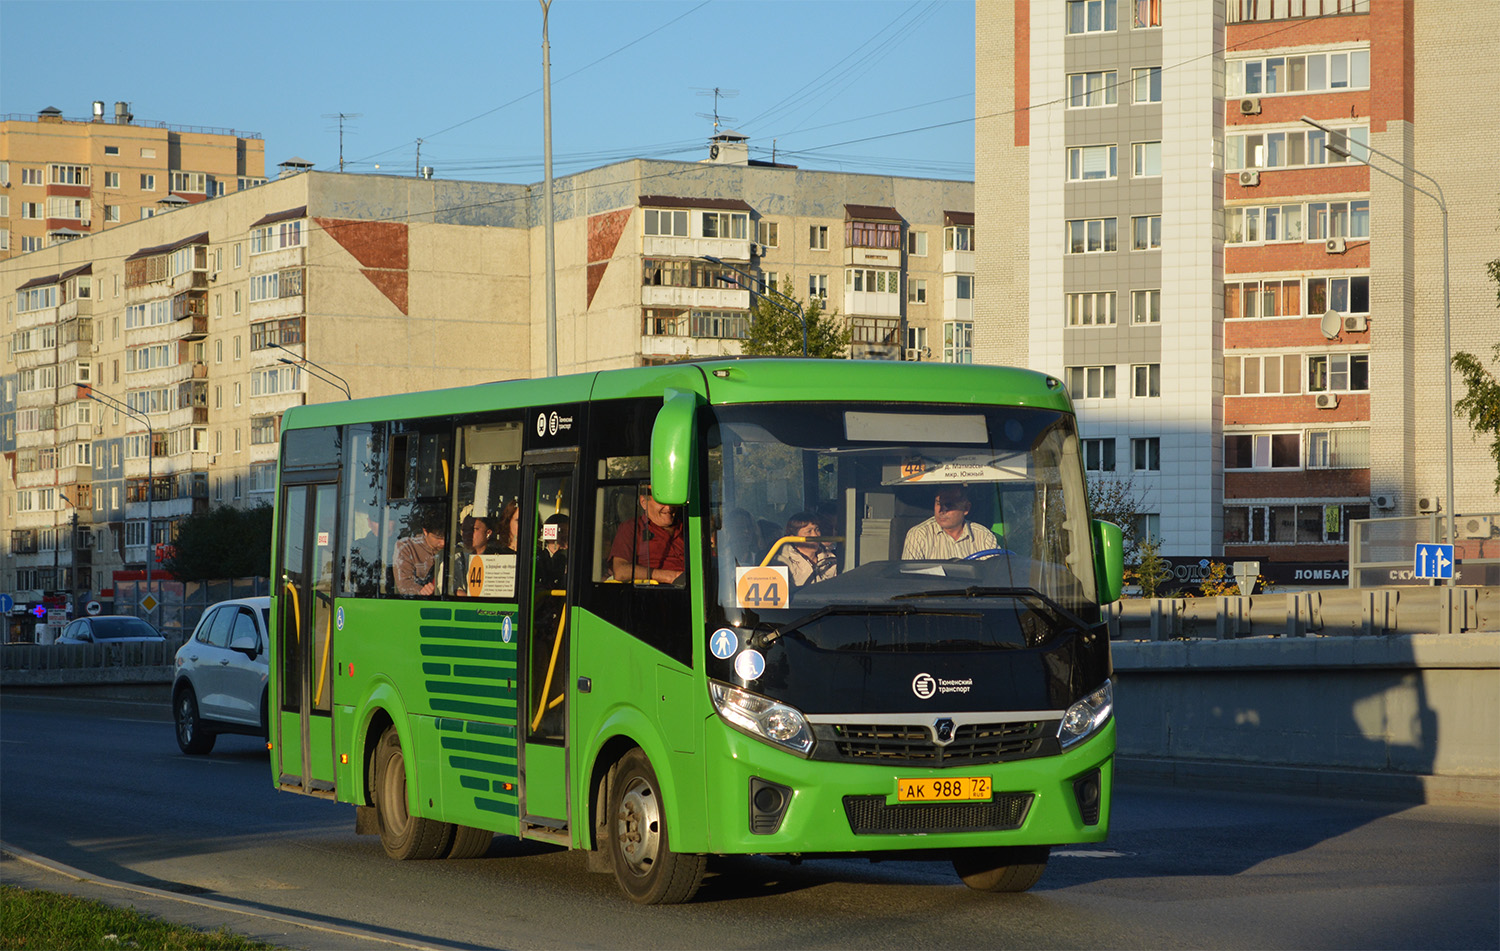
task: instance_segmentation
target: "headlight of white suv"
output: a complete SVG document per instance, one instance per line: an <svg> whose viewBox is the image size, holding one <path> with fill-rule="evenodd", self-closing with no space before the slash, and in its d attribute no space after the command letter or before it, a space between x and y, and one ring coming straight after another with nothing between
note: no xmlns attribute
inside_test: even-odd
<svg viewBox="0 0 1500 951"><path fill-rule="evenodd" d="M711 696L718 714L734 727L755 737L805 756L811 750L813 743L812 733L803 715L793 707L727 684L709 682Z"/></svg>
<svg viewBox="0 0 1500 951"><path fill-rule="evenodd" d="M1071 705L1061 721L1058 732L1061 745L1065 748L1097 732L1112 717L1112 683L1107 679L1099 689Z"/></svg>

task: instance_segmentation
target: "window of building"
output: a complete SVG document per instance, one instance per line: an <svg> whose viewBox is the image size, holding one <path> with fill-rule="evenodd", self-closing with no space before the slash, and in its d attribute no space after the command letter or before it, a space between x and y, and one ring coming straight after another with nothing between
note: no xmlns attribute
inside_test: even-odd
<svg viewBox="0 0 1500 951"><path fill-rule="evenodd" d="M1161 13L1162 0L1134 0L1133 5L1134 9L1133 28L1138 29L1156 28L1162 26Z"/></svg>
<svg viewBox="0 0 1500 951"><path fill-rule="evenodd" d="M973 363L973 323L968 321L951 321L944 324L944 362L950 363L969 364Z"/></svg>
<svg viewBox="0 0 1500 951"><path fill-rule="evenodd" d="M20 250L23 252L37 251L43 249L43 240L41 236L28 236L24 235L20 237Z"/></svg>
<svg viewBox="0 0 1500 951"><path fill-rule="evenodd" d="M1115 325L1116 321L1115 291L1074 293L1066 295L1068 326L1074 327Z"/></svg>
<svg viewBox="0 0 1500 951"><path fill-rule="evenodd" d="M254 229L250 231L250 253L254 255L303 246L303 221L299 219L277 223Z"/></svg>
<svg viewBox="0 0 1500 951"><path fill-rule="evenodd" d="M1133 101L1137 104L1158 103L1162 102L1162 92L1161 67L1149 67L1132 69Z"/></svg>
<svg viewBox="0 0 1500 951"><path fill-rule="evenodd" d="M242 293L241 289L235 289L233 292L233 313L237 315L241 313L242 307Z"/></svg>
<svg viewBox="0 0 1500 951"><path fill-rule="evenodd" d="M909 255L923 257L927 256L928 240L928 233L921 231L907 231L907 251Z"/></svg>
<svg viewBox="0 0 1500 951"><path fill-rule="evenodd" d="M1367 392L1369 388L1369 354L1331 353L1307 356L1307 392Z"/></svg>
<svg viewBox="0 0 1500 951"><path fill-rule="evenodd" d="M23 219L42 219L44 216L44 203L40 202L23 202L20 203L20 217Z"/></svg>
<svg viewBox="0 0 1500 951"><path fill-rule="evenodd" d="M815 250L827 250L828 246L828 226L813 225L809 227L809 248Z"/></svg>
<svg viewBox="0 0 1500 951"><path fill-rule="evenodd" d="M1369 441L1370 431L1367 427L1314 430L1308 432L1307 458L1306 465L1309 469L1317 468L1328 469L1369 468L1370 462Z"/></svg>
<svg viewBox="0 0 1500 951"><path fill-rule="evenodd" d="M899 250L901 246L901 226L899 222L882 222L850 220L845 222L846 230L846 246L879 249Z"/></svg>
<svg viewBox="0 0 1500 951"><path fill-rule="evenodd" d="M1226 95L1230 97L1254 96L1368 89L1370 84L1370 49L1358 49L1291 55L1267 56L1226 61Z"/></svg>
<svg viewBox="0 0 1500 951"><path fill-rule="evenodd" d="M1225 244L1241 244L1269 242L1299 242L1305 240L1303 226L1304 208L1299 204L1266 206L1238 206L1225 208Z"/></svg>
<svg viewBox="0 0 1500 951"><path fill-rule="evenodd" d="M1161 248L1161 215L1139 216L1132 218L1132 249L1137 251L1146 250L1155 250Z"/></svg>
<svg viewBox="0 0 1500 951"><path fill-rule="evenodd" d="M1117 73L1113 70L1068 74L1068 109L1115 106L1117 102Z"/></svg>
<svg viewBox="0 0 1500 951"><path fill-rule="evenodd" d="M1067 224L1067 236L1068 240L1067 253L1072 254L1114 252L1116 248L1117 219L1112 218L1068 220Z"/></svg>
<svg viewBox="0 0 1500 951"><path fill-rule="evenodd" d="M1067 152L1068 162L1068 181L1107 180L1117 178L1117 147L1111 144L1068 148Z"/></svg>
<svg viewBox="0 0 1500 951"><path fill-rule="evenodd" d="M970 300L974 299L974 284L975 278L971 275L965 275L961 274L955 276L955 298L958 300Z"/></svg>
<svg viewBox="0 0 1500 951"><path fill-rule="evenodd" d="M113 189L120 189L120 173L117 171L108 171L104 173L104 184L106 188Z"/></svg>
<svg viewBox="0 0 1500 951"><path fill-rule="evenodd" d="M738 212L703 212L701 221L703 237L742 240L748 239L749 219L748 213Z"/></svg>
<svg viewBox="0 0 1500 951"><path fill-rule="evenodd" d="M1081 440L1085 462L1085 470L1095 472L1114 472L1116 468L1116 440L1111 437L1101 439L1085 439Z"/></svg>
<svg viewBox="0 0 1500 951"><path fill-rule="evenodd" d="M1281 280L1239 281L1225 284L1225 319L1291 317L1299 317L1303 315L1301 281L1294 279Z"/></svg>
<svg viewBox="0 0 1500 951"><path fill-rule="evenodd" d="M43 168L29 168L23 167L21 170L21 185L44 185L44 180Z"/></svg>
<svg viewBox="0 0 1500 951"><path fill-rule="evenodd" d="M108 156L118 156L120 152L119 146L107 145L104 148L104 154Z"/></svg>
<svg viewBox="0 0 1500 951"><path fill-rule="evenodd" d="M154 217L156 213L156 209L149 207L144 207L140 209L140 219L143 220Z"/></svg>
<svg viewBox="0 0 1500 951"><path fill-rule="evenodd" d="M1224 437L1224 466L1226 470L1261 469L1295 469L1301 466L1301 432L1263 432L1259 433L1226 433Z"/></svg>
<svg viewBox="0 0 1500 951"><path fill-rule="evenodd" d="M1290 395L1301 393L1300 377L1301 357L1295 354L1245 354L1229 353L1224 357L1224 396Z"/></svg>
<svg viewBox="0 0 1500 951"><path fill-rule="evenodd" d="M1297 128L1284 131L1270 131L1257 127L1252 131L1225 134L1225 170L1302 168L1349 162L1364 162L1368 160L1369 125L1359 125L1345 128L1335 128L1331 136L1320 129Z"/></svg>
<svg viewBox="0 0 1500 951"><path fill-rule="evenodd" d="M1132 324L1155 324L1160 322L1161 293L1158 288L1148 290L1132 290Z"/></svg>
<svg viewBox="0 0 1500 951"><path fill-rule="evenodd" d="M0 250L10 250L10 230L7 228L0 228Z"/></svg>
<svg viewBox="0 0 1500 951"><path fill-rule="evenodd" d="M238 406L242 405L242 384L237 381L234 385L234 406ZM238 452L238 431L236 431L236 449Z"/></svg>
<svg viewBox="0 0 1500 951"><path fill-rule="evenodd" d="M151 173L140 173L140 189L144 191L155 191L155 175Z"/></svg>
<svg viewBox="0 0 1500 951"><path fill-rule="evenodd" d="M1274 4L1261 0L1230 0L1226 5L1226 22L1233 23L1319 17L1343 14L1369 14L1370 0L1283 0Z"/></svg>
<svg viewBox="0 0 1500 951"><path fill-rule="evenodd" d="M1330 202L1309 202L1307 208L1308 236L1310 240L1321 240L1338 237L1368 238L1370 233L1370 200L1351 200Z"/></svg>
<svg viewBox="0 0 1500 951"><path fill-rule="evenodd" d="M1076 366L1067 368L1067 384L1070 395L1075 399L1114 399L1116 394L1116 367L1112 365L1105 366Z"/></svg>
<svg viewBox="0 0 1500 951"><path fill-rule="evenodd" d="M688 213L684 210L677 211L646 209L644 213L644 227L646 235L684 237L688 237Z"/></svg>
<svg viewBox="0 0 1500 951"><path fill-rule="evenodd" d="M757 225L757 235L758 243L768 248L774 248L779 247L779 223L774 221L760 220Z"/></svg>
<svg viewBox="0 0 1500 951"><path fill-rule="evenodd" d="M927 350L927 328L908 325L906 332L906 347L908 351L915 351L923 355Z"/></svg>
<svg viewBox="0 0 1500 951"><path fill-rule="evenodd" d="M974 242L974 230L972 226L950 226L945 229L945 249L949 251L971 251L975 249Z"/></svg>
<svg viewBox="0 0 1500 951"><path fill-rule="evenodd" d="M1225 543L1300 544L1348 543L1350 520L1369 518L1369 504L1342 504L1305 503L1299 504L1228 506L1224 508Z"/></svg>
<svg viewBox="0 0 1500 951"><path fill-rule="evenodd" d="M207 190L207 174L202 172L172 171L170 175L170 191L175 193L180 192L206 194Z"/></svg>
<svg viewBox="0 0 1500 951"><path fill-rule="evenodd" d="M86 186L90 183L89 166L58 164L51 164L49 168L51 184L80 185Z"/></svg>
<svg viewBox="0 0 1500 951"><path fill-rule="evenodd" d="M1132 390L1132 396L1136 398L1155 398L1160 396L1160 364L1150 364L1146 365L1133 365L1132 370L1133 385Z"/></svg>
<svg viewBox="0 0 1500 951"><path fill-rule="evenodd" d="M926 279L909 279L907 281L907 299L910 304L923 304L927 303L927 283Z"/></svg>
<svg viewBox="0 0 1500 951"><path fill-rule="evenodd" d="M1335 278L1308 278L1307 289L1310 315L1320 315L1330 309L1347 314L1369 314L1369 279L1367 275Z"/></svg>
<svg viewBox="0 0 1500 951"><path fill-rule="evenodd" d="M1072 35L1080 35L1092 33L1115 32L1117 28L1117 0L1067 0L1067 34Z"/></svg>
<svg viewBox="0 0 1500 951"><path fill-rule="evenodd" d="M106 222L111 223L119 222L121 219L120 207L116 205L105 205L104 208L105 215L104 216Z"/></svg>
<svg viewBox="0 0 1500 951"><path fill-rule="evenodd" d="M1155 437L1131 438L1132 463L1134 471L1160 471L1160 437Z"/></svg>
<svg viewBox="0 0 1500 951"><path fill-rule="evenodd" d="M808 293L809 298L816 298L826 301L828 293L827 274L809 274Z"/></svg>
<svg viewBox="0 0 1500 951"><path fill-rule="evenodd" d="M1134 143L1132 147L1133 163L1133 177L1161 177L1161 141Z"/></svg>
<svg viewBox="0 0 1500 951"><path fill-rule="evenodd" d="M846 270L846 291L869 293L899 294L900 289L900 273L896 271L873 269L852 268Z"/></svg>

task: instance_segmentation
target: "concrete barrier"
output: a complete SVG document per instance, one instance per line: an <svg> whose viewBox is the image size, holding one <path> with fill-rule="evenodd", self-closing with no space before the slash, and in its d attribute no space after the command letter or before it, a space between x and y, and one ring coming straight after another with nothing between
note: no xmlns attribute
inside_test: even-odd
<svg viewBox="0 0 1500 951"><path fill-rule="evenodd" d="M1385 799L1500 803L1500 633L1451 635L1328 636L1114 643L1116 710L1122 779L1249 786L1287 792L1326 792Z"/></svg>

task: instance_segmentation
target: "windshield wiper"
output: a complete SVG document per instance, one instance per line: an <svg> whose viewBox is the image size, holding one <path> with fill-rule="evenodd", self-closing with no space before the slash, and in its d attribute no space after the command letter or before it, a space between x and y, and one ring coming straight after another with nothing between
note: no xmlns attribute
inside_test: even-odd
<svg viewBox="0 0 1500 951"><path fill-rule="evenodd" d="M855 605L839 604L824 606L770 631L757 630L751 636L750 645L759 648L769 646L785 635L806 641L806 637L800 632L800 628L830 615L911 615L921 612L917 607L909 605L892 605L885 602L867 605Z"/></svg>
<svg viewBox="0 0 1500 951"><path fill-rule="evenodd" d="M902 594L893 596L891 600L904 600L953 597L973 598L996 597L1013 597L1038 601L1059 617L1082 630L1088 630L1089 625L1054 599L1030 586L1015 586L993 587L972 585L958 589L946 589Z"/></svg>

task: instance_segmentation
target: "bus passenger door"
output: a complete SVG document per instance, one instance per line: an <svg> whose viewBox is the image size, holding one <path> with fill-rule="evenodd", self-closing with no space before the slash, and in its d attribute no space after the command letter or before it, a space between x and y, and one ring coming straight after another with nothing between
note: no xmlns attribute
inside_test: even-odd
<svg viewBox="0 0 1500 951"><path fill-rule="evenodd" d="M332 797L334 789L334 742L332 724L332 596L335 517L335 485L330 482L283 485L282 509L276 626L277 650L277 707L273 714L276 725L272 738L279 785L307 793Z"/></svg>
<svg viewBox="0 0 1500 951"><path fill-rule="evenodd" d="M523 829L565 831L569 820L567 768L568 726L568 692L570 669L572 583L568 566L569 526L566 520L574 510L575 465L571 462L565 465L526 465L522 526L517 551L530 567L522 613L527 620L525 636L525 671L519 724L524 741L521 761ZM560 453L548 452L546 458L556 458Z"/></svg>

